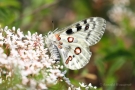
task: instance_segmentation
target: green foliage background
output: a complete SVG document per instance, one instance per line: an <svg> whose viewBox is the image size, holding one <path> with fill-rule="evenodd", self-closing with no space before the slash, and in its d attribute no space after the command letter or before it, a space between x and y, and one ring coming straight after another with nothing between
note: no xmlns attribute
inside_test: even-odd
<svg viewBox="0 0 135 90"><path fill-rule="evenodd" d="M125 7L129 10L131 10L134 16L129 18L128 13L121 15L121 21L117 21L116 22L109 18L110 17L108 13L112 8L113 6L114 8L113 0L0 0L0 23L2 27L8 26L10 28L14 26L18 28L21 28L25 33L29 30L32 32L36 32L41 33L45 35L49 30L53 30L56 28L61 28L69 25L77 21L90 17L102 17L107 20L107 28L105 32L105 34L99 43L94 46L91 47L91 50L93 53L89 64L81 70L75 71L68 70L67 76L71 81L74 85L78 85L78 82L91 83L93 84L91 85L97 86L99 90L135 90L135 35L135 4L134 6L135 2L134 0L126 0L131 2L130 3L130 4ZM51 88L53 89L51 90L56 90L59 88L61 88L65 90L67 87L64 83L60 83ZM119 20L119 18L116 14L115 19Z"/></svg>

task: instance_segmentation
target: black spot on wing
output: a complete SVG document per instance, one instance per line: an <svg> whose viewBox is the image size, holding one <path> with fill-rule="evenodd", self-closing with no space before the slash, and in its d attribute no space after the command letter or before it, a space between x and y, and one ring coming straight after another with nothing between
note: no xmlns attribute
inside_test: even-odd
<svg viewBox="0 0 135 90"><path fill-rule="evenodd" d="M89 32L87 36L89 37L91 32Z"/></svg>
<svg viewBox="0 0 135 90"><path fill-rule="evenodd" d="M76 27L78 32L79 31L82 29L82 26L78 26Z"/></svg>
<svg viewBox="0 0 135 90"><path fill-rule="evenodd" d="M91 31L89 31L85 39L88 41L89 38L91 34Z"/></svg>
<svg viewBox="0 0 135 90"><path fill-rule="evenodd" d="M55 59L56 63L61 60L59 59Z"/></svg>
<svg viewBox="0 0 135 90"><path fill-rule="evenodd" d="M93 21L93 25L92 29L94 29L96 25L95 21L94 23Z"/></svg>
<svg viewBox="0 0 135 90"><path fill-rule="evenodd" d="M89 29L89 24L86 24L85 29L85 31Z"/></svg>
<svg viewBox="0 0 135 90"><path fill-rule="evenodd" d="M79 63L79 60L76 60L76 63Z"/></svg>
<svg viewBox="0 0 135 90"><path fill-rule="evenodd" d="M72 29L68 29L66 32L66 34L73 34L73 33Z"/></svg>
<svg viewBox="0 0 135 90"><path fill-rule="evenodd" d="M83 20L84 24L88 23L87 22L87 19Z"/></svg>
<svg viewBox="0 0 135 90"><path fill-rule="evenodd" d="M82 27L79 23L77 24L76 25L77 31L79 31L83 28Z"/></svg>
<svg viewBox="0 0 135 90"><path fill-rule="evenodd" d="M95 21L93 19L95 18L90 18L90 22L91 22Z"/></svg>
<svg viewBox="0 0 135 90"><path fill-rule="evenodd" d="M81 25L78 23L77 22L76 27Z"/></svg>

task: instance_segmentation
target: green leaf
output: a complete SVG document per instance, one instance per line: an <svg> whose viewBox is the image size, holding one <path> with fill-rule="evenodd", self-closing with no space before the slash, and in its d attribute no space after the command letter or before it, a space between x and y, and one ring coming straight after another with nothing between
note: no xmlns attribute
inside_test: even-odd
<svg viewBox="0 0 135 90"><path fill-rule="evenodd" d="M20 7L20 2L19 4L18 0L0 0L0 7L10 7L8 6L12 7L10 6L15 7Z"/></svg>
<svg viewBox="0 0 135 90"><path fill-rule="evenodd" d="M104 83L102 83L103 86L105 90L115 90L115 89L117 85L116 81L117 83L117 79L113 76L110 76L106 78Z"/></svg>
<svg viewBox="0 0 135 90"><path fill-rule="evenodd" d="M126 59L121 57L122 58L119 58L116 60L115 61L111 67L110 68L108 72L108 74L109 76L114 75L115 71L121 68L122 66L126 61Z"/></svg>
<svg viewBox="0 0 135 90"><path fill-rule="evenodd" d="M103 77L105 73L105 68L103 60L99 59L95 61L95 63L99 71L99 74Z"/></svg>

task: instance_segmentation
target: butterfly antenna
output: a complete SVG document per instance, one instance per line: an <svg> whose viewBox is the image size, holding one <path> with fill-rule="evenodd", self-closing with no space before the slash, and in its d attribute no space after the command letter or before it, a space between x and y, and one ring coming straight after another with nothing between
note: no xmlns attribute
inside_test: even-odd
<svg viewBox="0 0 135 90"><path fill-rule="evenodd" d="M52 32L56 32L58 29L59 28L53 29L55 28L54 25L54 21L52 21L53 30L55 30Z"/></svg>
<svg viewBox="0 0 135 90"><path fill-rule="evenodd" d="M54 31L54 21L52 19L52 25Z"/></svg>
<svg viewBox="0 0 135 90"><path fill-rule="evenodd" d="M54 21L52 19L52 25L54 31Z"/></svg>
<svg viewBox="0 0 135 90"><path fill-rule="evenodd" d="M53 32L55 32L54 27L54 21L52 19L52 22Z"/></svg>

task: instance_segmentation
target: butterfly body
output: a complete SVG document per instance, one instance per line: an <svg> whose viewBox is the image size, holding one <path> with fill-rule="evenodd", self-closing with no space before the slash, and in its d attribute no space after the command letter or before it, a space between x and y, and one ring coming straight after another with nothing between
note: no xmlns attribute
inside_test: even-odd
<svg viewBox="0 0 135 90"><path fill-rule="evenodd" d="M45 41L47 46L48 47L51 54L51 56L54 60L59 61L60 59L60 57L62 57L63 63L66 67L72 70L76 70L81 68L85 66L89 61L92 54L90 51L89 46L91 46L97 43L101 38L102 37L105 30L106 25L106 21L102 18L98 17L92 17L78 22L71 25L70 26L63 29L52 32L49 32L47 36Z"/></svg>

